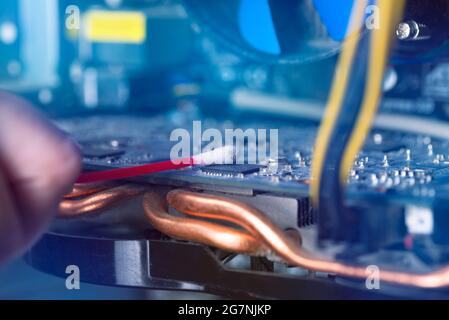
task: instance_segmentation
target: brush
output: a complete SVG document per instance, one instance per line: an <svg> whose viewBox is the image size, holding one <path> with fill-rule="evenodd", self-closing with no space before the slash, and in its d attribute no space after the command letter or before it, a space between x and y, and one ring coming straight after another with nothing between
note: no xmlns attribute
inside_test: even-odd
<svg viewBox="0 0 449 320"><path fill-rule="evenodd" d="M84 173L79 176L77 183L90 183L124 179L161 172L173 170L178 170L196 165L207 165L216 164L233 163L234 159L234 148L231 146L225 146L187 158L182 158L174 160L170 160L159 162L136 166Z"/></svg>

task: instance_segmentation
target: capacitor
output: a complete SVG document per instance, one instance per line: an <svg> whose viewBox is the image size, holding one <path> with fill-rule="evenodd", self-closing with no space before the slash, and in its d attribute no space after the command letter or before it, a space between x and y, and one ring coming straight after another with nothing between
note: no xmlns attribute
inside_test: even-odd
<svg viewBox="0 0 449 320"><path fill-rule="evenodd" d="M424 24L419 23L413 20L407 20L409 21L402 22L397 26L396 33L398 39L404 41L412 41L425 40L430 39L431 36L429 28Z"/></svg>

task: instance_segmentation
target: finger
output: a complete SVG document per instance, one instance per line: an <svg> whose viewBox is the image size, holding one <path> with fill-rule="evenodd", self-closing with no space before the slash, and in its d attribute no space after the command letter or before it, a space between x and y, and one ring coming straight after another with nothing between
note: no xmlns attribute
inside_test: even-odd
<svg viewBox="0 0 449 320"><path fill-rule="evenodd" d="M28 241L31 242L42 229L47 226L57 207L59 200L68 191L78 175L80 170L80 157L77 149L73 142L51 124L23 100L4 93L0 93L0 165L4 172L16 210L19 212L20 225Z"/></svg>
<svg viewBox="0 0 449 320"><path fill-rule="evenodd" d="M5 179L2 173L0 171L0 202L1 206L0 217L0 263L6 259L15 255L13 253L20 254L20 248L24 247L25 240L23 233L23 229L21 226L19 213L13 201L13 198L9 190L7 181Z"/></svg>

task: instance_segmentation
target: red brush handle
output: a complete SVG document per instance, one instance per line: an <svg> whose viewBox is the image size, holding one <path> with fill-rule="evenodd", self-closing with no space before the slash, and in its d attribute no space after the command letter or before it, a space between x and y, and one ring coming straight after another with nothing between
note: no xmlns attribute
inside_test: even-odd
<svg viewBox="0 0 449 320"><path fill-rule="evenodd" d="M84 173L79 176L77 183L90 183L104 181L116 180L134 177L144 175L160 172L180 169L192 166L193 162L193 158L189 158L185 159L179 159L179 164L175 164L170 160L161 162L131 167L114 169L101 171Z"/></svg>

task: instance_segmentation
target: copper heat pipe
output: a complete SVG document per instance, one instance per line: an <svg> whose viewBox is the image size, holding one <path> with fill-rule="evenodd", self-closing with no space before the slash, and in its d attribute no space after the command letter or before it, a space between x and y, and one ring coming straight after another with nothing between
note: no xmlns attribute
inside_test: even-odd
<svg viewBox="0 0 449 320"><path fill-rule="evenodd" d="M121 201L126 200L144 193L148 188L138 185L124 185L99 191L81 199L71 200L67 199L60 202L59 209L59 216L64 217L75 217L105 209L114 205ZM89 194L87 191L85 194Z"/></svg>
<svg viewBox="0 0 449 320"><path fill-rule="evenodd" d="M280 229L276 226L264 215L260 211L242 203L232 200L215 196L195 193L179 190L174 190L168 194L167 199L170 205L179 211L193 216L224 220L237 224L254 233L276 254L288 263L311 270L336 274L343 276L365 279L369 276L368 270L364 267L347 265L343 263L315 258L293 241ZM429 288L449 286L449 266L427 274L416 274L384 270L380 271L379 280L402 285Z"/></svg>
<svg viewBox="0 0 449 320"><path fill-rule="evenodd" d="M247 232L205 221L181 217L172 216L168 214L165 202L158 194L151 192L145 193L143 205L146 215L157 230L175 238L199 242L229 251L254 255L265 256L273 252L287 263L310 270L336 274L353 278L366 279L369 275L367 269L361 266L353 266L339 262L315 258L312 253L307 252L285 232L272 223L263 213L247 205L230 199L209 195L179 190L175 190L168 193L167 200L170 205L181 213L202 218L227 221L244 228ZM99 210L115 204L119 201L142 194L146 189L138 185L125 185L98 192L79 200L64 200L60 206L62 216L68 217L81 215ZM449 266L426 274L416 274L386 270L380 270L380 281L425 288L435 288L449 286Z"/></svg>

